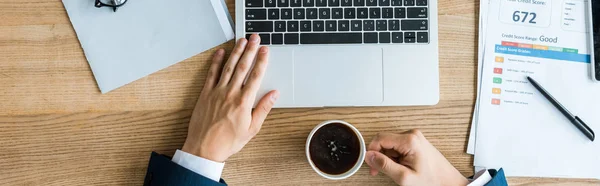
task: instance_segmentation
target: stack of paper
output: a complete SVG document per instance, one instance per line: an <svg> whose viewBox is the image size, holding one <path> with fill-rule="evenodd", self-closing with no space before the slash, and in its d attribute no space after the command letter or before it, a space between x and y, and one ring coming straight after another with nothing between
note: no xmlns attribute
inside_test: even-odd
<svg viewBox="0 0 600 186"><path fill-rule="evenodd" d="M95 8L93 0L62 0L101 91L105 93L200 53L234 38L233 23L223 0L183 0L173 1L155 0L129 1L115 12L110 8Z"/></svg>
<svg viewBox="0 0 600 186"><path fill-rule="evenodd" d="M596 132L600 131L600 117L596 114L600 109L600 99L596 99L600 92L600 84L593 81L590 74L590 51L591 39L588 35L588 1L580 0L481 0L480 17L478 76L478 92L467 152L475 155L475 168L504 168L507 176L588 178L600 179L600 174L597 170L600 165L600 143L589 140L527 81L526 77L530 76L535 79L569 110L580 117Z"/></svg>

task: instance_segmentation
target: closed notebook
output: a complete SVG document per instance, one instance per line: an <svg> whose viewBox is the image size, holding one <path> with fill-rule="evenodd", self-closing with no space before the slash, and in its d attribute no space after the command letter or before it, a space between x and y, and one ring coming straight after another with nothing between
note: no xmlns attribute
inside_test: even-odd
<svg viewBox="0 0 600 186"><path fill-rule="evenodd" d="M110 7L96 8L93 0L63 0L64 5L100 89L103 94L141 78L214 47L234 38L233 25L231 17L223 0L179 0L175 1L153 0L130 0L115 12Z"/></svg>

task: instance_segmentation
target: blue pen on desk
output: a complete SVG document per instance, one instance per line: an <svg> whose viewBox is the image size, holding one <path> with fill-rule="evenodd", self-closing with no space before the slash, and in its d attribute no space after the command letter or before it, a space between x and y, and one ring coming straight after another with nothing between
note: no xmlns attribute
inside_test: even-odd
<svg viewBox="0 0 600 186"><path fill-rule="evenodd" d="M594 141L595 137L595 135L592 129L588 126L578 117L572 114L561 104L553 97L539 84L534 80L531 77L527 76L527 78L536 89L549 101L566 117L570 120L570 122L592 141Z"/></svg>

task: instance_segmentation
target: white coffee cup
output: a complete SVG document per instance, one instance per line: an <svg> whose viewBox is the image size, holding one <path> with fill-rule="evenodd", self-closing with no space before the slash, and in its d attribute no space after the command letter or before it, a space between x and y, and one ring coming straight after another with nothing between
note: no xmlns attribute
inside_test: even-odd
<svg viewBox="0 0 600 186"><path fill-rule="evenodd" d="M366 153L366 149L365 142L360 132L352 125L344 121L338 120L328 120L330 121L325 121L316 126L310 133L307 138L305 150L306 156L309 163L313 170L323 177L328 179L335 180L339 180L347 178L351 176L357 172L363 164L365 157ZM312 159L310 153L309 148L311 140L313 136L318 130L324 126L333 123L338 123L343 124L350 128L355 134L358 137L360 145L360 154L356 163L351 169L341 174L332 175L324 172L317 168Z"/></svg>

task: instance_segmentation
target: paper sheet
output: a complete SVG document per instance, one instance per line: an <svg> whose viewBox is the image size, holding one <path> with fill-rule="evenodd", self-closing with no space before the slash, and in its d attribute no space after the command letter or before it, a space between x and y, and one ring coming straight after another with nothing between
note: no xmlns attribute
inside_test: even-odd
<svg viewBox="0 0 600 186"><path fill-rule="evenodd" d="M488 20L483 68L481 82L481 89L476 141L474 165L490 168L504 167L506 176L548 177L591 178L600 179L600 174L597 170L600 165L600 142L592 142L588 139L526 80L526 76L533 77L570 111L584 120L594 131L600 131L600 118L596 115L600 107L600 99L596 99L600 92L600 84L593 82L590 77L588 44L591 40L586 32L586 2L581 0L537 0L525 1L503 0L491 0Z"/></svg>
<svg viewBox="0 0 600 186"><path fill-rule="evenodd" d="M469 130L469 135L467 147L467 153L473 155L474 155L475 151L476 132L478 117L479 98L480 94L481 77L481 73L483 61L484 48L485 44L485 31L488 12L488 6L489 0L480 0L479 28L478 43L478 48L477 79L476 102L474 108L473 114L470 131Z"/></svg>
<svg viewBox="0 0 600 186"><path fill-rule="evenodd" d="M162 69L223 43L234 38L232 20L222 0L185 0L171 1L155 0L129 1L115 12L110 8L95 8L93 0L62 0L101 91L105 93Z"/></svg>

